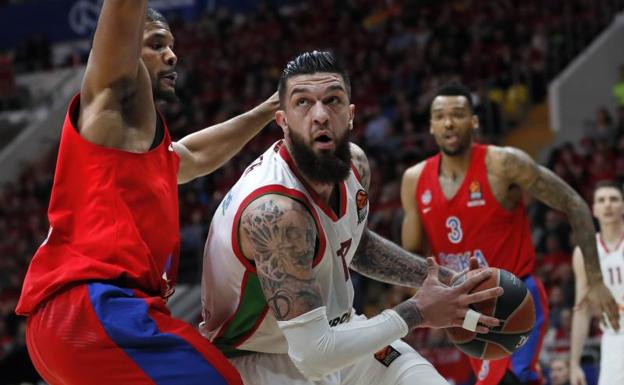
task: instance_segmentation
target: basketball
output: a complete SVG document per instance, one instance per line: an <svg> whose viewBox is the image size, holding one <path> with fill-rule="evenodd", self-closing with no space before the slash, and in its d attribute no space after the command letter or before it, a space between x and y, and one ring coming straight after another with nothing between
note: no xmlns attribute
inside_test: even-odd
<svg viewBox="0 0 624 385"><path fill-rule="evenodd" d="M499 359L509 355L526 344L535 322L535 307L532 296L522 281L513 274L505 270L496 268L487 268L493 271L492 275L486 280L477 285L471 292L479 291L500 286L504 289L504 294L496 298L473 304L471 308L480 313L497 318L502 322L499 326L491 329L488 334L481 334L458 327L446 329L448 336L458 349L470 356L481 359ZM481 270L475 270L467 273L453 284L458 285L470 276Z"/></svg>

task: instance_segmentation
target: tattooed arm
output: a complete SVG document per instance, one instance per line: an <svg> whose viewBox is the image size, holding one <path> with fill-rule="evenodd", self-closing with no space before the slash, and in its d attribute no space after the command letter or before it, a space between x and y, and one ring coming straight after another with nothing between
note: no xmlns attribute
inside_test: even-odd
<svg viewBox="0 0 624 385"><path fill-rule="evenodd" d="M352 159L352 163L358 172L360 179L361 185L365 188L363 189L369 190L370 185L371 175L369 163L367 157L362 149L354 143L350 143Z"/></svg>
<svg viewBox="0 0 624 385"><path fill-rule="evenodd" d="M277 320L286 320L291 319L323 305L319 287L312 269L312 262L314 257L317 233L315 222L305 206L293 199L283 196L270 194L259 198L253 202L244 210L240 224L240 236L243 252L246 257L254 260L262 288L268 303Z"/></svg>
<svg viewBox="0 0 624 385"><path fill-rule="evenodd" d="M352 261L350 267L356 271L373 279L387 283L417 288L422 285L427 275L427 263L426 259L418 255L407 252L389 240L385 239L369 229L365 229L358 248ZM450 285L457 272L444 267L440 267L439 278L442 283Z"/></svg>
<svg viewBox="0 0 624 385"><path fill-rule="evenodd" d="M513 185L518 186L538 200L551 207L566 214L573 230L574 237L584 257L584 263L589 285L588 298L593 302L599 305L600 309L608 314L610 320L618 324L619 316L617 306L610 292L604 284L600 267L598 256L594 225L589 207L579 194L554 173L536 163L525 153L517 149L508 147L490 147L488 154L488 168L497 174L503 176Z"/></svg>

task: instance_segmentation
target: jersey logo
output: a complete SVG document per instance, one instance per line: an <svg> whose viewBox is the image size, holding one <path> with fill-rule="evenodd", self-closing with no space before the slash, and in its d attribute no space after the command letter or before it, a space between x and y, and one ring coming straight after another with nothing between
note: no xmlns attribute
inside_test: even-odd
<svg viewBox="0 0 624 385"><path fill-rule="evenodd" d="M521 347L526 344L527 340L528 342L529 337L525 335L522 335L520 339L516 345L515 347L516 349Z"/></svg>
<svg viewBox="0 0 624 385"><path fill-rule="evenodd" d="M339 258L341 258L345 280L346 281L350 280L349 279L349 272L348 267L346 262L346 258L349 251L352 243L352 239L348 239L348 240L343 242L340 244L340 248L336 253Z"/></svg>
<svg viewBox="0 0 624 385"><path fill-rule="evenodd" d="M450 242L456 244L462 241L463 237L463 233L460 220L456 216L452 216L447 218L446 223L446 227L450 229L450 231L447 235Z"/></svg>
<svg viewBox="0 0 624 385"><path fill-rule="evenodd" d="M374 354L375 359L379 362L386 367L389 367L393 361L400 357L401 353L391 346L389 345L380 350Z"/></svg>
<svg viewBox="0 0 624 385"><path fill-rule="evenodd" d="M483 196L480 183L477 181L472 181L469 186L469 201L467 202L467 206L470 207L480 206L485 205L485 201L483 198Z"/></svg>
<svg viewBox="0 0 624 385"><path fill-rule="evenodd" d="M422 204L427 205L431 204L432 196L431 192L428 188L421 196L421 200Z"/></svg>
<svg viewBox="0 0 624 385"><path fill-rule="evenodd" d="M358 220L358 225L362 223L366 218L368 214L368 194L364 189L359 189L356 195L356 204Z"/></svg>
<svg viewBox="0 0 624 385"><path fill-rule="evenodd" d="M467 251L456 253L446 253L440 252L438 255L438 259L440 264L449 268L456 271L463 271L469 267L469 260L471 256L477 258L480 267L487 267L488 264L483 253L480 249L477 249L473 251Z"/></svg>

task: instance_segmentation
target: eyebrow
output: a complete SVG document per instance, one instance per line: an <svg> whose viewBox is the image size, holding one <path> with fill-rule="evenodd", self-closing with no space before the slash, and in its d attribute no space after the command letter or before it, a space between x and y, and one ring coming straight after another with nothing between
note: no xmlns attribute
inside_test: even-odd
<svg viewBox="0 0 624 385"><path fill-rule="evenodd" d="M148 35L148 39L169 39L169 37L173 43L175 40L173 36L160 31L156 31L154 32L149 32Z"/></svg>
<svg viewBox="0 0 624 385"><path fill-rule="evenodd" d="M450 108L453 110L465 110L469 108L466 106L454 106ZM433 112L438 111L442 111L445 109L442 107L436 107L432 108L432 110Z"/></svg>
<svg viewBox="0 0 624 385"><path fill-rule="evenodd" d="M290 96L291 97L297 93L301 93L310 92L309 88L304 86L297 86L292 89ZM341 91L347 93L342 85L335 84L327 87L327 88L324 93L335 91Z"/></svg>

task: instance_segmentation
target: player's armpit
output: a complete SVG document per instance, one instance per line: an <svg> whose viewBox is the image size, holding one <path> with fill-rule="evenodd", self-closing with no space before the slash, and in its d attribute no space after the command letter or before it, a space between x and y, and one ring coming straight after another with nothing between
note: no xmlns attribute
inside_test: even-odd
<svg viewBox="0 0 624 385"><path fill-rule="evenodd" d="M292 198L279 195L269 194L261 197L251 203L243 212L240 222L239 238L244 255L255 261L258 276L268 304L277 320L289 320L323 305L320 289L313 270L312 263L314 258L318 231L312 216L305 206Z"/></svg>

